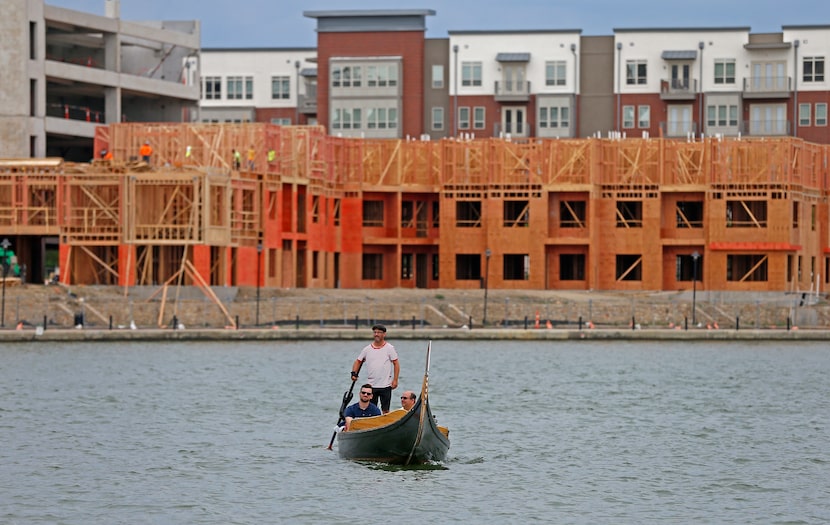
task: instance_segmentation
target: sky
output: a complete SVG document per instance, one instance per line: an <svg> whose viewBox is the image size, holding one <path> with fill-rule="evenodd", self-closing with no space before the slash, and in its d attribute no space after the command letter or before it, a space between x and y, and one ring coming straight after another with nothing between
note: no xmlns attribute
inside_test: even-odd
<svg viewBox="0 0 830 525"><path fill-rule="evenodd" d="M825 0L696 0L683 2L676 0L519 0L368 0L121 0L121 18L125 20L200 20L203 48L290 47L316 47L316 20L304 17L303 11L367 9L433 9L437 14L426 18L427 38L445 38L449 31L490 30L581 30L583 36L612 35L614 28L750 27L753 33L780 32L783 25L830 25L830 4ZM45 0L47 4L103 15L105 0Z"/></svg>

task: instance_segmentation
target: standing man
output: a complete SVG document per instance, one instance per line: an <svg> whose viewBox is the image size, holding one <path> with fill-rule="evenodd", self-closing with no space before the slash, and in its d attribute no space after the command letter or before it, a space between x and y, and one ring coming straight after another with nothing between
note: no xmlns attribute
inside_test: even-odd
<svg viewBox="0 0 830 525"><path fill-rule="evenodd" d="M356 379L362 364L366 363L367 382L372 385L373 392L372 403L381 407L383 414L388 413L390 408L392 390L397 389L400 369L397 353L393 345L385 341L385 337L387 330L385 326L378 324L372 327L374 338L372 343L363 348L353 365L351 373L352 379Z"/></svg>

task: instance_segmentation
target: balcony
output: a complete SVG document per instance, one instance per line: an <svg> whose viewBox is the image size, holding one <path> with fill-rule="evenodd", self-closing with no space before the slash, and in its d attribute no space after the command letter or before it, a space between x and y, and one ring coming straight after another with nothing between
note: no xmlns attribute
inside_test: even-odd
<svg viewBox="0 0 830 525"><path fill-rule="evenodd" d="M495 81L495 100L501 102L527 102L530 98L530 81L509 81Z"/></svg>
<svg viewBox="0 0 830 525"><path fill-rule="evenodd" d="M785 99L789 98L792 87L792 79L788 76L775 76L771 77L760 77L744 78L743 85L743 99L758 99L781 98Z"/></svg>
<svg viewBox="0 0 830 525"><path fill-rule="evenodd" d="M746 134L750 136L786 136L790 134L790 121L785 119L763 119L759 120L748 120L744 122L744 129Z"/></svg>
<svg viewBox="0 0 830 525"><path fill-rule="evenodd" d="M697 123L693 121L683 121L664 121L660 123L660 127L664 136L667 137L685 137L691 134L697 134Z"/></svg>
<svg viewBox="0 0 830 525"><path fill-rule="evenodd" d="M308 94L299 96L298 104L300 113L308 115L317 115L317 102L316 93L314 94Z"/></svg>
<svg viewBox="0 0 830 525"><path fill-rule="evenodd" d="M691 79L675 78L673 79L662 79L660 94L661 100L694 100L698 94L698 83L697 79Z"/></svg>

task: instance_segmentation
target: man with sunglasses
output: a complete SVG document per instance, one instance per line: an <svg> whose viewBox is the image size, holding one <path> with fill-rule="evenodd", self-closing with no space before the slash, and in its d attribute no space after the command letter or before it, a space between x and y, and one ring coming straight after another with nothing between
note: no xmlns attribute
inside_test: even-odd
<svg viewBox="0 0 830 525"><path fill-rule="evenodd" d="M368 383L361 386L359 394L359 401L347 407L343 413L345 421L345 430L348 431L350 426L351 421L355 418L375 416L381 415L381 412L377 405L370 402L373 397L373 390L371 384Z"/></svg>
<svg viewBox="0 0 830 525"><path fill-rule="evenodd" d="M397 389L400 370L397 353L393 345L385 341L387 329L384 325L377 324L372 327L374 337L373 342L363 348L353 365L350 377L355 381L362 366L365 362L367 375L367 382L372 385L373 394L372 403L380 406L383 413L388 413L390 409L392 390Z"/></svg>

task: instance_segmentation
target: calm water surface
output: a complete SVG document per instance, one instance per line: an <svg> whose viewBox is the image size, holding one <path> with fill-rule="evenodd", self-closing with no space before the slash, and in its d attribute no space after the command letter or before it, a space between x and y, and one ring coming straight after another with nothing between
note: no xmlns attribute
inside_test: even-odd
<svg viewBox="0 0 830 525"><path fill-rule="evenodd" d="M429 468L403 469L348 462L326 449L359 344L328 342L240 343L5 344L0 349L0 524L160 523L225 524L376 522L377 505L389 505L397 523L445 522L498 523L830 523L830 349L819 343L580 343L442 342L433 343L430 396L439 421L450 427L452 444L447 463ZM424 365L426 342L398 342L402 365L401 388L418 389Z"/></svg>

